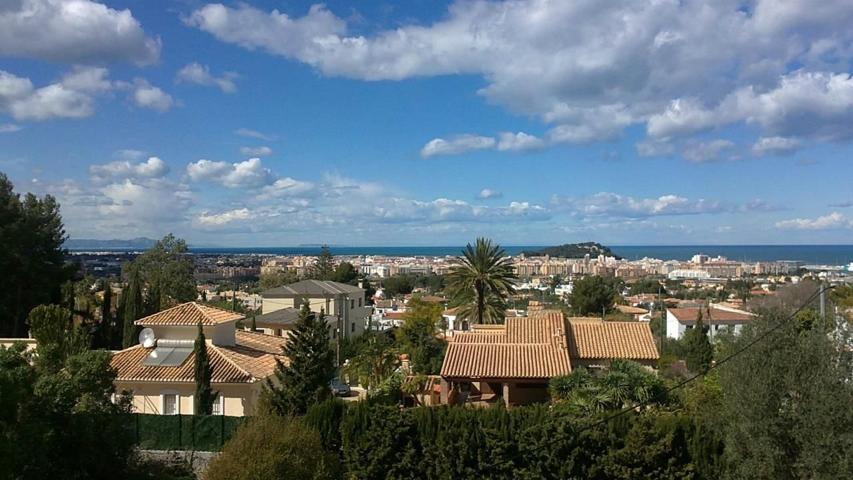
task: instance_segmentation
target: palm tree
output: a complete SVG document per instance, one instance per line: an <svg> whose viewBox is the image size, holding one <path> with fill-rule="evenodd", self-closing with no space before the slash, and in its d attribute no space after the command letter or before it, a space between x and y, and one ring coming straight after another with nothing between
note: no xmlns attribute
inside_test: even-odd
<svg viewBox="0 0 853 480"><path fill-rule="evenodd" d="M452 298L452 305L459 307L458 314L460 318L475 319L477 323L498 323L504 319L508 298L514 291L513 280L517 278L514 273L509 259L501 247L484 238L477 238L474 247L469 243L463 251L463 256L457 259L448 276L448 285Z"/></svg>

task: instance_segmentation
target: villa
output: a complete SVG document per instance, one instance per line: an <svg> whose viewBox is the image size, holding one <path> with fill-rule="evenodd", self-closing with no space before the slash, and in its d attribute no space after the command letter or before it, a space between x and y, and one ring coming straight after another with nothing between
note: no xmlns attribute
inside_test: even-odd
<svg viewBox="0 0 853 480"><path fill-rule="evenodd" d="M455 333L448 345L441 371L441 404L503 401L507 406L548 400L548 384L551 378L571 373L573 368L582 367L594 369L606 368L612 359L630 359L653 369L659 356L648 322L608 322L593 318L565 318L559 310L538 310L525 317L507 317L504 325L474 325L470 331Z"/></svg>
<svg viewBox="0 0 853 480"><path fill-rule="evenodd" d="M194 414L193 398L196 386L194 379L194 344L200 323L206 339L207 353L212 370L211 388L218 394L213 410L215 415L244 416L253 414L265 379L273 375L277 360L286 361L281 348L287 343L285 338L241 330L236 327L236 321L243 319L243 315L193 302L188 302L135 321L136 325L149 329L149 344L133 346L115 353L111 362L117 373L115 381L116 392L127 392L131 395L134 412L153 414Z"/></svg>

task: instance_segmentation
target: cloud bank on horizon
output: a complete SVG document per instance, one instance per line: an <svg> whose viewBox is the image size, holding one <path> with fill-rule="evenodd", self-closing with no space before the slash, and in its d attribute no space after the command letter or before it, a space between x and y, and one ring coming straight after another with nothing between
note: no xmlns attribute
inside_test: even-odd
<svg viewBox="0 0 853 480"><path fill-rule="evenodd" d="M456 243L482 233L510 243L595 239L621 243L675 243L848 242L853 229L849 158L853 129L853 2L756 0L611 2L540 0L457 0L422 11L404 4L356 10L341 4L288 5L287 10L272 9L261 1L173 8L157 4L134 5L133 9L92 0L19 0L0 7L0 148L0 167L23 189L57 195L71 236L107 238L176 232L194 240L236 244L355 243L369 244Z"/></svg>

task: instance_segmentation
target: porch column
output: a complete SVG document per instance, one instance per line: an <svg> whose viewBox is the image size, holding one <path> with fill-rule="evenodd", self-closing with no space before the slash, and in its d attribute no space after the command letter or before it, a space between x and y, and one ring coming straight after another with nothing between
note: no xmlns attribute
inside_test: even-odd
<svg viewBox="0 0 853 480"><path fill-rule="evenodd" d="M504 402L506 407L510 407L510 402L509 398L510 394L510 388L511 384L505 381L502 385L502 394Z"/></svg>
<svg viewBox="0 0 853 480"><path fill-rule="evenodd" d="M448 381L441 377L440 382L440 404L445 405L448 403L449 391L450 387Z"/></svg>

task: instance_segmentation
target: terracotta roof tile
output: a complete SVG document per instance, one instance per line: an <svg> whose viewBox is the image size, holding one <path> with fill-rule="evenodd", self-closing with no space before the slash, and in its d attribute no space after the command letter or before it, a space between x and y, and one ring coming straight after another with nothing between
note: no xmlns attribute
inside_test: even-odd
<svg viewBox="0 0 853 480"><path fill-rule="evenodd" d="M652 360L660 358L648 322L621 322L570 320L567 323L570 338L569 345L569 353L571 358L586 359L615 359L619 358L635 360Z"/></svg>
<svg viewBox="0 0 853 480"><path fill-rule="evenodd" d="M530 317L507 318L504 325L475 325L473 331L457 333L449 344L440 375L451 378L504 378L543 379L571 372L571 359L623 358L637 360L653 360L659 357L657 349L648 324L640 322L602 322L599 318L565 320L561 312L552 310L534 312Z"/></svg>
<svg viewBox="0 0 853 480"><path fill-rule="evenodd" d="M245 318L244 315L229 311L192 302L187 302L140 319L135 322L135 325L146 326L195 326L200 323L207 326L239 320Z"/></svg>
<svg viewBox="0 0 853 480"><path fill-rule="evenodd" d="M755 319L754 315L747 312L730 310L712 307L709 314L709 310L703 308L703 321L707 323L710 321L716 324L721 323L742 323ZM699 313L699 307L690 307L686 308L668 308L668 312L672 313L679 322L683 324L690 325L695 324Z"/></svg>
<svg viewBox="0 0 853 480"><path fill-rule="evenodd" d="M566 342L562 313L558 311L540 311L528 317L507 318L505 325L488 326L476 325L473 332L457 333L448 347L441 371L443 377L472 378L549 378L553 376L570 373L571 369Z"/></svg>
<svg viewBox="0 0 853 480"><path fill-rule="evenodd" d="M441 372L442 377L481 378L548 378L568 373L572 370L565 350L546 345L536 344L529 345L509 344L459 343L449 343Z"/></svg>
<svg viewBox="0 0 853 480"><path fill-rule="evenodd" d="M267 377L273 373L276 365L276 358L286 361L281 349L286 342L285 338L250 332L236 331L236 346L224 346L206 345L213 372L211 383L250 383ZM194 382L194 354L190 354L180 365L171 367L144 365L143 362L151 350L138 345L115 353L110 362L117 372L117 381L148 381L190 383Z"/></svg>

